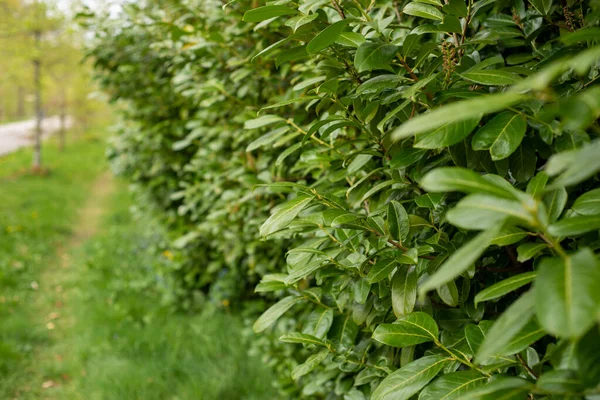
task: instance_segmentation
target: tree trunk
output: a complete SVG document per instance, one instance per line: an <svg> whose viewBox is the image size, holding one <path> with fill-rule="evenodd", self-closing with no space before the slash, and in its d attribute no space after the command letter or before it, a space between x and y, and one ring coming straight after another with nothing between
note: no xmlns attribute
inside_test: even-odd
<svg viewBox="0 0 600 400"><path fill-rule="evenodd" d="M25 89L24 87L20 85L17 90L17 106L16 117L21 118L25 117Z"/></svg>
<svg viewBox="0 0 600 400"><path fill-rule="evenodd" d="M41 60L38 58L33 61L34 71L35 108L36 116L36 122L34 136L35 134L34 140L33 169L41 169L42 161L41 147L42 137L42 126L43 116L41 94ZM33 34L35 35L36 46L39 50L39 45L41 38L41 31L37 31Z"/></svg>
<svg viewBox="0 0 600 400"><path fill-rule="evenodd" d="M61 90L60 117L59 138L60 141L59 144L60 151L64 151L65 147L66 137L66 120L67 96L66 91L63 87Z"/></svg>

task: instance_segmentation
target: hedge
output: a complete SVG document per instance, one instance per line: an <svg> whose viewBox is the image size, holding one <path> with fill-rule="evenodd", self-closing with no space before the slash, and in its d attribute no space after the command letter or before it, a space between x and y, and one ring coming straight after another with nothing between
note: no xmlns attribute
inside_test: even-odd
<svg viewBox="0 0 600 400"><path fill-rule="evenodd" d="M146 207L153 208L172 234L176 266L159 272L169 280L168 292L180 308L202 307L202 300L261 314L254 323L266 360L279 370L281 397L341 399L493 399L594 398L600 394L600 265L596 254L600 246L600 148L598 118L600 111L599 1L502 0L498 1L288 0L270 1L163 0L128 6L122 16L90 19L97 33L90 55L94 60L99 80L123 111L124 121L110 154L116 168L134 182Z"/></svg>

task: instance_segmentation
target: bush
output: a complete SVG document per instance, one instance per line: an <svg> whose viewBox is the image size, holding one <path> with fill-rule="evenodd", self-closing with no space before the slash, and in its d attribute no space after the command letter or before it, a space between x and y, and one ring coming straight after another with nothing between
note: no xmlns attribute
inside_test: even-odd
<svg viewBox="0 0 600 400"><path fill-rule="evenodd" d="M123 19L100 22L98 42L92 52L101 81L115 99L126 99L126 125L111 156L149 197L176 238L182 267L175 272L183 299L200 288L214 300L251 305L253 283L262 278L255 290L274 303L254 324L255 332L283 333L282 341L303 347L296 353L273 343L269 357L278 364L287 396L356 399L433 399L560 398L590 396L598 393L600 267L597 257L600 224L598 136L600 52L599 2L501 1L412 1L322 0L222 3L215 1L173 0L130 9Z"/></svg>

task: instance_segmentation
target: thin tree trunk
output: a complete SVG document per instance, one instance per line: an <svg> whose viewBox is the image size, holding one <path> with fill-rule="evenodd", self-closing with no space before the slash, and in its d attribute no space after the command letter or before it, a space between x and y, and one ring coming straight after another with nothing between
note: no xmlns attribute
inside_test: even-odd
<svg viewBox="0 0 600 400"><path fill-rule="evenodd" d="M59 145L60 151L64 151L65 147L66 137L66 118L67 96L66 91L63 86L61 89L60 119L59 136L60 140Z"/></svg>
<svg viewBox="0 0 600 400"><path fill-rule="evenodd" d="M36 124L34 133L35 137L33 160L33 169L40 169L42 164L42 153L41 155L42 147L42 124L43 116L41 94L41 60L38 58L33 61L34 71L35 104L36 118ZM41 35L41 31L35 31L34 35L35 35L36 48L40 48Z"/></svg>
<svg viewBox="0 0 600 400"><path fill-rule="evenodd" d="M19 85L17 91L17 110L16 115L19 119L25 117L25 89L23 86Z"/></svg>

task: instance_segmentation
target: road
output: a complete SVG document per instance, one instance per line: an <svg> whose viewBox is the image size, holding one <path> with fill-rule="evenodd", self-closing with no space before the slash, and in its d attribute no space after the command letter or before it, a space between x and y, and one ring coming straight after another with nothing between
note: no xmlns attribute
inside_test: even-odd
<svg viewBox="0 0 600 400"><path fill-rule="evenodd" d="M0 156L13 152L20 148L34 145L33 144L33 134L35 126L35 119L1 125L0 126ZM42 128L43 130L43 140L47 139L50 135L58 130L60 126L60 119L57 115L43 120ZM66 123L67 127L71 126L71 122L68 117Z"/></svg>

